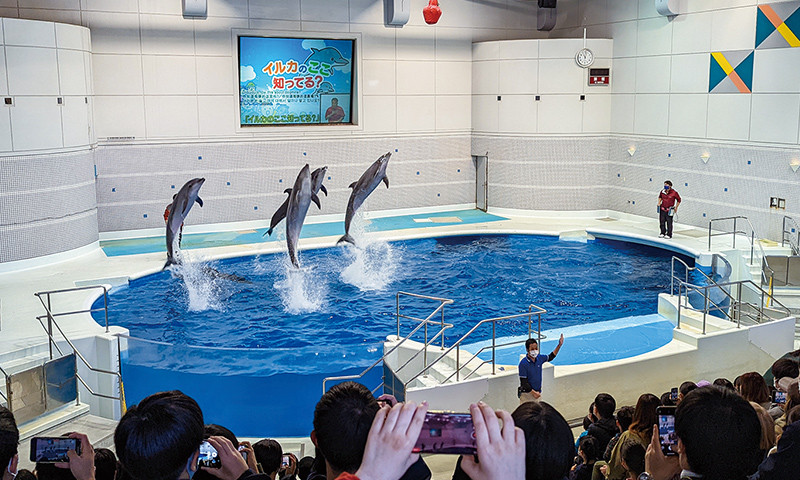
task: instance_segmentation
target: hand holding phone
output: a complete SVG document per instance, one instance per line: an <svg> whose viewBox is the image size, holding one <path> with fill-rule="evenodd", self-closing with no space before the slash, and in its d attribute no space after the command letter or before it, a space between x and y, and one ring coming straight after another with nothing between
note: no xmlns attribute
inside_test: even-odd
<svg viewBox="0 0 800 480"><path fill-rule="evenodd" d="M207 440L201 443L199 448L198 467L214 468L216 469L221 468L221 461L217 451Z"/></svg>
<svg viewBox="0 0 800 480"><path fill-rule="evenodd" d="M412 450L423 426L427 406L425 402L418 406L412 402L407 403L399 403L390 409L386 408L379 409L374 419L368 435L361 465L356 473L360 480L399 480L400 476L419 458Z"/></svg>
<svg viewBox="0 0 800 480"><path fill-rule="evenodd" d="M658 425L659 439L662 451L665 456L673 456L678 455L677 448L677 436L675 432L675 415L676 407L672 406L661 406L656 409L658 420Z"/></svg>
<svg viewBox="0 0 800 480"><path fill-rule="evenodd" d="M238 478L248 470L248 465L229 439L219 436L210 436L205 443L208 443L217 453L217 457L219 460L219 467L206 467L209 468L218 468L219 470L214 471L213 475L219 478Z"/></svg>
<svg viewBox="0 0 800 480"><path fill-rule="evenodd" d="M780 404L785 404L786 402L786 396L787 396L786 392L778 391L780 390L775 390L773 393L772 397L773 403Z"/></svg>
<svg viewBox="0 0 800 480"><path fill-rule="evenodd" d="M470 406L470 411L475 429L478 461L472 456L463 456L461 466L470 478L515 479L525 478L525 437L523 432L520 428L516 427L510 414L504 411L495 412L492 408L482 402ZM502 419L503 423L501 428L498 418Z"/></svg>
<svg viewBox="0 0 800 480"><path fill-rule="evenodd" d="M81 445L79 439L63 436L65 437L35 437L31 439L30 450L30 461L38 463L64 463L69 462L68 451L72 450L79 454L81 451Z"/></svg>
<svg viewBox="0 0 800 480"><path fill-rule="evenodd" d="M427 412L422 429L413 450L414 453L459 454L474 455L477 451L475 440L475 431L471 415L467 413L433 412Z"/></svg>

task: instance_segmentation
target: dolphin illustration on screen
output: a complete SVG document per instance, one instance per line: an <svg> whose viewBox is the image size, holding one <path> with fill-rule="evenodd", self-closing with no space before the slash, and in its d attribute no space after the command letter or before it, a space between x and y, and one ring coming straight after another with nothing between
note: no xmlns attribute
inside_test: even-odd
<svg viewBox="0 0 800 480"><path fill-rule="evenodd" d="M179 264L180 260L175 256L176 238L179 236L181 228L190 210L196 201L202 208L203 202L199 195L199 190L205 181L205 178L194 178L186 183L175 196L171 206L166 226L167 261L164 268L174 264Z"/></svg>
<svg viewBox="0 0 800 480"><path fill-rule="evenodd" d="M375 189L381 182L385 183L387 188L389 187L389 181L386 175L386 169L391 156L391 152L385 154L375 161L361 176L358 181L352 183L349 187L352 191L348 201L345 220L345 235L340 238L337 243L346 242L355 244L354 240L349 233L349 231L353 217L364 201Z"/></svg>
<svg viewBox="0 0 800 480"><path fill-rule="evenodd" d="M319 193L320 189L327 197L328 193L327 190L323 184L323 181L328 167L326 166L315 170L311 174L311 185L312 191L315 195ZM272 216L269 229L261 236L271 235L274 229L286 216L289 200L289 196L276 211ZM318 197L315 196L311 198L321 210L321 206ZM292 189L286 189L284 193L291 194Z"/></svg>
<svg viewBox="0 0 800 480"><path fill-rule="evenodd" d="M301 170L289 194L286 216L286 233L289 257L291 262L294 267L299 268L299 263L297 257L297 245L304 220L311 202L319 205L319 200L316 195L312 190L312 185L309 165L307 163Z"/></svg>
<svg viewBox="0 0 800 480"><path fill-rule="evenodd" d="M308 56L304 62L305 64L309 65L313 62L319 65L326 64L332 66L341 66L346 65L350 62L343 57L339 50L333 47L327 47L320 49L315 48L311 48L312 53Z"/></svg>

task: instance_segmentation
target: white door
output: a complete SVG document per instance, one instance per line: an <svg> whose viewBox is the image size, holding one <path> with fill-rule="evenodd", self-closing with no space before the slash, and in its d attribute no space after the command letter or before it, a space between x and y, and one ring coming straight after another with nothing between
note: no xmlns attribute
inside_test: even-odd
<svg viewBox="0 0 800 480"><path fill-rule="evenodd" d="M476 208L487 212L488 204L488 156L473 156L476 167Z"/></svg>

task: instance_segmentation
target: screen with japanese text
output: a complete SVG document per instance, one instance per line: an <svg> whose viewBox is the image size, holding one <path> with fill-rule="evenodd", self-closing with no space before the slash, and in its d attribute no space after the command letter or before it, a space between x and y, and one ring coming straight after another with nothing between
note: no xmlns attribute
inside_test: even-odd
<svg viewBox="0 0 800 480"><path fill-rule="evenodd" d="M272 125L352 124L353 71L354 39L288 38L240 36L239 40L240 126Z"/></svg>

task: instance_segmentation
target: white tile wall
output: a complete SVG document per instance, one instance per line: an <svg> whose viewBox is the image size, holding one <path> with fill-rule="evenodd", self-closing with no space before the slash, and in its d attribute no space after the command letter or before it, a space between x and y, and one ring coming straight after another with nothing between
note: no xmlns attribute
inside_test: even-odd
<svg viewBox="0 0 800 480"><path fill-rule="evenodd" d="M228 56L234 59L237 58L237 47L234 42L231 31L233 29L244 29L248 28L248 22L246 19L226 18L208 18L201 20L194 20L195 51L197 55L213 55ZM253 28L259 28L254 25Z"/></svg>
<svg viewBox="0 0 800 480"><path fill-rule="evenodd" d="M80 0L19 0L18 4L20 8L40 8L66 10L76 10L80 9Z"/></svg>
<svg viewBox="0 0 800 480"><path fill-rule="evenodd" d="M471 95L456 95L452 96L437 96L435 108L436 122L436 131L443 131L454 130L465 131L469 131L472 125L471 118L471 110L472 100Z"/></svg>
<svg viewBox="0 0 800 480"><path fill-rule="evenodd" d="M58 49L57 54L58 70L61 95L87 95L86 86L86 79L84 65L84 52L76 50L70 50Z"/></svg>
<svg viewBox="0 0 800 480"><path fill-rule="evenodd" d="M539 42L539 59L553 59L557 58L564 59L570 59L574 58L576 53L583 47L583 39L549 39L551 40Z"/></svg>
<svg viewBox="0 0 800 480"><path fill-rule="evenodd" d="M570 93L583 91L584 70L576 65L572 60L548 59L539 61L539 78L538 82L539 88L539 93L543 94L556 93Z"/></svg>
<svg viewBox="0 0 800 480"><path fill-rule="evenodd" d="M717 10L713 12L711 26L711 47L712 51L739 50L753 49L755 45L756 6L748 7Z"/></svg>
<svg viewBox="0 0 800 480"><path fill-rule="evenodd" d="M583 102L580 101L577 94L571 95L542 95L541 100L538 104L537 120L539 133L569 133L580 132L582 128Z"/></svg>
<svg viewBox="0 0 800 480"><path fill-rule="evenodd" d="M235 73L233 69L232 59L229 57L206 57L196 56L197 80L197 84L198 94L202 95L215 94L232 94L236 92L236 84L238 79L234 78Z"/></svg>
<svg viewBox="0 0 800 480"><path fill-rule="evenodd" d="M437 61L472 61L472 53L471 36L470 32L462 28L455 28L441 27L437 26L435 30L435 48Z"/></svg>
<svg viewBox="0 0 800 480"><path fill-rule="evenodd" d="M261 0L248 0L249 8L249 14L250 18L276 19L289 20L300 20L300 0L288 0L276 2L268 2Z"/></svg>
<svg viewBox="0 0 800 480"><path fill-rule="evenodd" d="M149 96L145 95L144 99L146 132L148 136L153 138L162 137L195 137L199 135L198 104L196 97L192 96Z"/></svg>
<svg viewBox="0 0 800 480"><path fill-rule="evenodd" d="M119 12L138 13L138 0L81 0L81 5L82 9L92 11Z"/></svg>
<svg viewBox="0 0 800 480"><path fill-rule="evenodd" d="M705 53L700 54L684 55L672 55L671 60L670 91L673 93L707 93L709 85L709 65L710 59L709 54Z"/></svg>
<svg viewBox="0 0 800 480"><path fill-rule="evenodd" d="M14 95L58 95L58 72L56 56L56 49L50 48L6 46L6 58L9 86L9 94Z"/></svg>
<svg viewBox="0 0 800 480"><path fill-rule="evenodd" d="M364 95L392 95L396 93L395 86L396 82L395 61L373 60L363 60L362 65L362 86Z"/></svg>
<svg viewBox="0 0 800 480"><path fill-rule="evenodd" d="M132 136L139 139L145 138L144 101L143 96L116 96L96 95L95 100L94 115L96 136L101 139L108 137L123 137Z"/></svg>
<svg viewBox="0 0 800 480"><path fill-rule="evenodd" d="M669 116L669 126L668 135L676 137L682 137L705 138L706 135L708 94L700 93L702 94L676 94L670 95Z"/></svg>
<svg viewBox="0 0 800 480"><path fill-rule="evenodd" d="M708 100L708 116L707 137L713 139L738 140L749 140L750 108L751 99L750 95L740 94L710 94Z"/></svg>
<svg viewBox="0 0 800 480"><path fill-rule="evenodd" d="M667 135L668 131L669 95L665 94L637 94L636 97L634 119L634 133L646 135L658 135L663 136Z"/></svg>
<svg viewBox="0 0 800 480"><path fill-rule="evenodd" d="M434 94L436 89L435 66L435 62L405 61L396 61L396 87L398 95L430 95Z"/></svg>
<svg viewBox="0 0 800 480"><path fill-rule="evenodd" d="M539 61L535 60L500 60L498 67L498 94L533 94L539 92L538 77L538 71Z"/></svg>
<svg viewBox="0 0 800 480"><path fill-rule="evenodd" d="M472 93L471 76L472 66L471 62L452 62L440 61L435 63L435 82L436 86L435 93L440 95L443 94L451 94L468 95Z"/></svg>
<svg viewBox="0 0 800 480"><path fill-rule="evenodd" d="M498 113L499 117L498 128L499 132L520 133L537 133L537 118L538 106L534 99L534 95L502 95L502 102L498 102Z"/></svg>
<svg viewBox="0 0 800 480"><path fill-rule="evenodd" d="M670 70L671 56L650 56L636 58L635 89L636 93L669 93L670 89Z"/></svg>
<svg viewBox="0 0 800 480"><path fill-rule="evenodd" d="M613 59L611 71L611 87L613 93L635 93L636 85L636 65L638 59L631 57L627 58L617 58Z"/></svg>
<svg viewBox="0 0 800 480"><path fill-rule="evenodd" d="M678 15L672 21L673 34L672 37L672 55L699 52L706 52L711 50L711 29L710 27L713 16L711 13L699 13L688 15Z"/></svg>
<svg viewBox="0 0 800 480"><path fill-rule="evenodd" d="M406 26L401 29L396 29L396 56L397 60L420 60L433 61L435 58L435 29L425 26Z"/></svg>
<svg viewBox="0 0 800 480"><path fill-rule="evenodd" d="M499 69L499 61L477 61L472 63L472 94L497 94L499 87L498 71Z"/></svg>
<svg viewBox="0 0 800 480"><path fill-rule="evenodd" d="M169 15L151 15L141 14L140 19L142 54L175 55L194 55L194 38L193 21L185 19L181 16Z"/></svg>
<svg viewBox="0 0 800 480"><path fill-rule="evenodd" d="M301 0L301 20L306 21L313 21L330 22L345 23L349 22L349 9L347 0Z"/></svg>
<svg viewBox="0 0 800 480"><path fill-rule="evenodd" d="M55 25L56 35L56 43L58 48L63 49L85 50L83 43L84 35L87 29L81 27L56 23Z"/></svg>
<svg viewBox="0 0 800 480"><path fill-rule="evenodd" d="M161 0L139 0L139 12L145 14L155 14L182 15L182 6L177 2L165 2ZM218 12L214 12L215 15Z"/></svg>
<svg viewBox="0 0 800 480"><path fill-rule="evenodd" d="M6 45L45 47L55 47L55 27L53 23L49 22L40 22L9 18L2 18L4 39Z"/></svg>
<svg viewBox="0 0 800 480"><path fill-rule="evenodd" d="M133 55L116 55L94 54L92 58L94 75L93 82L95 93L99 95L143 95L142 57Z"/></svg>
<svg viewBox="0 0 800 480"><path fill-rule="evenodd" d="M640 56L657 55L667 55L671 53L672 35L672 25L667 17L660 17L648 19L638 21L636 51L636 55Z"/></svg>
<svg viewBox="0 0 800 480"><path fill-rule="evenodd" d="M611 129L611 111L612 95L606 93L590 94L586 94L586 99L583 105L583 120L582 131L585 133L608 133Z"/></svg>
<svg viewBox="0 0 800 480"><path fill-rule="evenodd" d="M631 0L607 0L607 21L613 23L638 19L638 2Z"/></svg>
<svg viewBox="0 0 800 480"><path fill-rule="evenodd" d="M201 96L197 96L198 112L198 127L200 136L229 136L233 135L235 131L235 127L239 122L236 99L233 95L223 96Z"/></svg>
<svg viewBox="0 0 800 480"><path fill-rule="evenodd" d="M800 94L752 94L752 106L750 136L751 141L798 144L798 126L800 107Z"/></svg>
<svg viewBox="0 0 800 480"><path fill-rule="evenodd" d="M395 60L395 55L396 29L386 27L382 25L354 25L352 31L356 31L362 34L361 50L363 59Z"/></svg>
<svg viewBox="0 0 800 480"><path fill-rule="evenodd" d="M8 95L8 78L6 68L5 53L5 49L0 49L0 95Z"/></svg>
<svg viewBox="0 0 800 480"><path fill-rule="evenodd" d="M498 42L498 58L503 59L512 60L535 59L539 59L539 40L517 40L515 41L502 41Z"/></svg>
<svg viewBox="0 0 800 480"><path fill-rule="evenodd" d="M186 56L160 56L142 55L142 61L144 90L146 95L192 94L197 92L197 84L195 58Z"/></svg>
<svg viewBox="0 0 800 480"><path fill-rule="evenodd" d="M628 21L624 22L610 24L611 36L614 40L613 54L615 58L620 57L628 57L635 56L637 51L637 36L638 26L636 21ZM619 1L627 2L630 0L616 0Z"/></svg>
<svg viewBox="0 0 800 480"><path fill-rule="evenodd" d="M410 131L433 132L436 127L436 105L434 96L397 96L397 128L401 131Z"/></svg>
<svg viewBox="0 0 800 480"><path fill-rule="evenodd" d="M11 115L11 107L5 107L0 110L0 152L11 152L12 150Z"/></svg>
<svg viewBox="0 0 800 480"><path fill-rule="evenodd" d="M83 12L83 18L85 23L91 31L92 47L92 53L141 54L139 15L135 13L122 13L118 11L111 13L101 12ZM86 0L99 4L104 3L100 0Z"/></svg>
<svg viewBox="0 0 800 480"><path fill-rule="evenodd" d="M473 93L472 100L472 126L474 131L485 132L497 132L499 127L499 103L494 95L482 95Z"/></svg>
<svg viewBox="0 0 800 480"><path fill-rule="evenodd" d="M800 91L800 48L779 48L777 49L764 49L756 50L754 55L753 88L753 93L795 93Z"/></svg>
<svg viewBox="0 0 800 480"><path fill-rule="evenodd" d="M36 97L16 96L15 104L11 109L12 136L15 150L20 151L58 148L62 147L61 107L57 105L55 97Z"/></svg>
<svg viewBox="0 0 800 480"><path fill-rule="evenodd" d="M371 95L362 97L364 117L363 123L365 131L372 132L395 132L397 128L397 118L396 97L392 95L377 96ZM436 97L440 99L445 97Z"/></svg>
<svg viewBox="0 0 800 480"><path fill-rule="evenodd" d="M383 4L369 0L349 0L349 19L351 23L358 23L383 24L384 18Z"/></svg>
<svg viewBox="0 0 800 480"><path fill-rule="evenodd" d="M69 147L84 146L90 144L89 129L89 106L86 102L84 96L68 96L63 98L64 104L61 108L61 116L63 132L63 147Z"/></svg>

